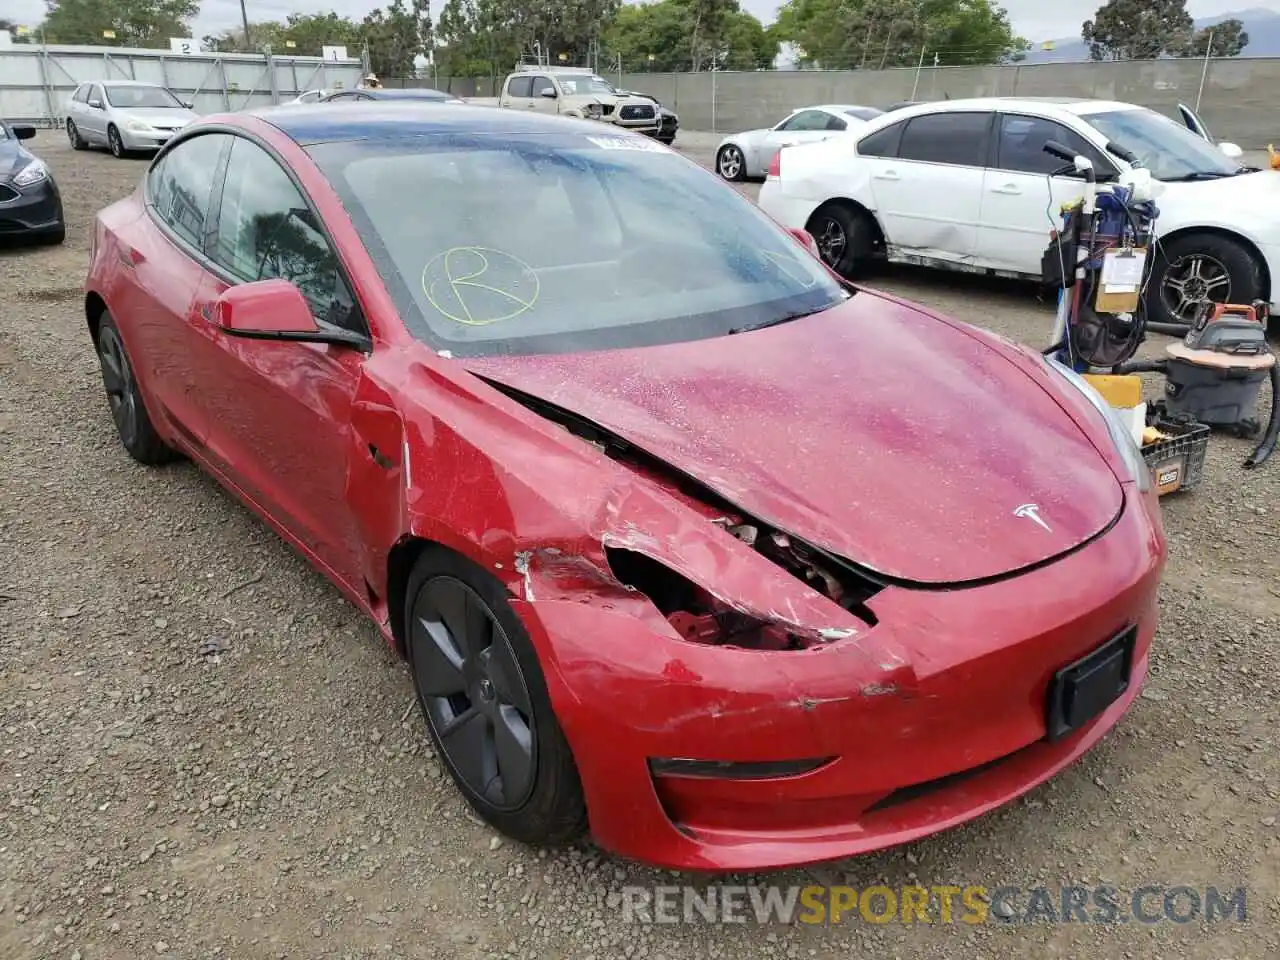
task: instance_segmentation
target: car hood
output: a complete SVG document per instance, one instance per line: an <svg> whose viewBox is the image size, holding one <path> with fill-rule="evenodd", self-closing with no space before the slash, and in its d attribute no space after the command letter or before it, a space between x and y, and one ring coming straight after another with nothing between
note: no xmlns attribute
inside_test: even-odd
<svg viewBox="0 0 1280 960"><path fill-rule="evenodd" d="M151 125L163 128L178 127L195 121L199 116L193 111L180 108L126 108L119 111L128 118L140 120Z"/></svg>
<svg viewBox="0 0 1280 960"><path fill-rule="evenodd" d="M11 137L0 141L0 181L4 181L15 175L23 168L34 159L34 155L29 152L21 146L21 142Z"/></svg>
<svg viewBox="0 0 1280 960"><path fill-rule="evenodd" d="M995 577L1050 560L1104 532L1123 508L1124 490L1099 451L1055 399L973 331L937 320L910 307L863 292L837 308L790 324L708 341L574 355L466 358L467 369L588 418L701 482L747 513L818 546L894 579L941 586Z"/></svg>

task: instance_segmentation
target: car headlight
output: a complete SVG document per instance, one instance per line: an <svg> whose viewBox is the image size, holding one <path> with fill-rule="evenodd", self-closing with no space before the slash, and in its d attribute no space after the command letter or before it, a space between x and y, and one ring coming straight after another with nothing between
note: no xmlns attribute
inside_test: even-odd
<svg viewBox="0 0 1280 960"><path fill-rule="evenodd" d="M1141 452L1130 431L1113 409L1090 383L1075 371L1051 357L1046 357L1048 364L1081 393L1102 416L1113 444L1126 466L1139 491L1145 493L1150 489L1151 483L1150 471Z"/></svg>
<svg viewBox="0 0 1280 960"><path fill-rule="evenodd" d="M33 185L48 178L48 167L39 159L33 160L20 170L13 178L13 182L16 186L23 187Z"/></svg>
<svg viewBox="0 0 1280 960"><path fill-rule="evenodd" d="M127 129L138 132L144 132L152 129L151 125L139 119L128 119L125 124Z"/></svg>

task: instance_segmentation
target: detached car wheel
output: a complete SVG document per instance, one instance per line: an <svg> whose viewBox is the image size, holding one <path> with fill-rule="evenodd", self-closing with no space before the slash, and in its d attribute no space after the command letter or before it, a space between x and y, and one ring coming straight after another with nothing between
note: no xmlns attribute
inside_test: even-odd
<svg viewBox="0 0 1280 960"><path fill-rule="evenodd" d="M733 145L726 145L718 151L716 161L716 169L720 176L727 181L741 181L746 179L746 168L745 159L741 149Z"/></svg>
<svg viewBox="0 0 1280 960"><path fill-rule="evenodd" d="M1154 322L1187 324L1192 322L1207 303L1248 303L1265 296L1262 266L1250 250L1241 242L1216 234L1200 233L1184 235L1160 246L1154 260L1146 296L1147 318Z"/></svg>
<svg viewBox="0 0 1280 960"><path fill-rule="evenodd" d="M121 444L134 460L145 465L160 465L176 459L177 454L158 435L146 409L133 372L133 367L114 321L109 313L104 312L99 322L97 348L104 386L110 410Z"/></svg>
<svg viewBox="0 0 1280 960"><path fill-rule="evenodd" d="M556 844L581 834L586 824L585 802L572 754L552 710L542 671L528 634L507 601L504 587L484 570L441 548L431 548L419 559L410 576L406 592L405 632L416 695L437 753L468 803L484 820L509 837L529 844Z"/></svg>

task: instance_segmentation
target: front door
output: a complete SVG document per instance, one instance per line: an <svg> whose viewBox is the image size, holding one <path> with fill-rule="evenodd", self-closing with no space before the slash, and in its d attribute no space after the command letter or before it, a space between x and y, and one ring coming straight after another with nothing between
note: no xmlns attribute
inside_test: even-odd
<svg viewBox="0 0 1280 960"><path fill-rule="evenodd" d="M358 585L362 555L347 495L353 402L366 354L345 346L250 339L226 335L214 324L216 299L232 284L279 277L295 283L313 306L318 324L365 330L336 255L319 226L312 208L274 157L249 139L235 138L227 162L215 232L207 248L213 265L196 295L188 339L198 374L198 389L209 422L207 450L215 466L299 540L341 579Z"/></svg>
<svg viewBox="0 0 1280 960"><path fill-rule="evenodd" d="M894 157L867 157L859 161L867 165L874 200L892 257L903 259L919 257L959 263L971 263L976 250L985 166L993 113L980 111L954 111L919 115L906 121Z"/></svg>
<svg viewBox="0 0 1280 960"><path fill-rule="evenodd" d="M1060 209L1083 195L1084 181L1077 175L1050 176L1064 165L1063 161L1043 151L1044 144L1052 140L1091 160L1099 180L1113 179L1117 173L1115 166L1079 134L1055 121L1027 115L1003 114L998 116L995 158L984 176L976 263L987 268L1033 275L1041 274L1041 258L1050 240L1050 231L1062 227Z"/></svg>

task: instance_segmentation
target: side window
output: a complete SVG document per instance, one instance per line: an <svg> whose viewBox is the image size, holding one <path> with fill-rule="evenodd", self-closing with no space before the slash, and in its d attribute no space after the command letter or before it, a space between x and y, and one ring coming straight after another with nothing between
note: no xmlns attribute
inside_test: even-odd
<svg viewBox="0 0 1280 960"><path fill-rule="evenodd" d="M825 129L829 131L843 131L847 129L848 125L846 121L832 114L829 113Z"/></svg>
<svg viewBox="0 0 1280 960"><path fill-rule="evenodd" d="M247 139L235 138L231 146L211 259L243 283L272 278L287 279L303 291L318 321L364 333L356 316L353 297L343 277L336 256L312 210L291 179L271 155Z"/></svg>
<svg viewBox="0 0 1280 960"><path fill-rule="evenodd" d="M83 84L78 87L73 96L73 100L80 103L84 103L88 101L89 85Z"/></svg>
<svg viewBox="0 0 1280 960"><path fill-rule="evenodd" d="M812 110L803 110L786 119L776 129L780 131L814 131L827 129L827 123L828 115L822 111Z"/></svg>
<svg viewBox="0 0 1280 960"><path fill-rule="evenodd" d="M507 90L508 97L528 97L532 96L532 78L528 76L514 76L508 81Z"/></svg>
<svg viewBox="0 0 1280 960"><path fill-rule="evenodd" d="M93 84L90 90L88 99L97 101L104 106L106 105L106 101L103 88L100 84Z"/></svg>
<svg viewBox="0 0 1280 960"><path fill-rule="evenodd" d="M175 146L158 160L147 174L147 198L156 215L180 237L197 250L203 250L215 172L230 138L225 134L206 134L189 138Z"/></svg>
<svg viewBox="0 0 1280 960"><path fill-rule="evenodd" d="M542 97L543 91L549 89L554 91L555 87L550 78L542 76L532 78L531 92L529 95L535 97Z"/></svg>
<svg viewBox="0 0 1280 960"><path fill-rule="evenodd" d="M982 167L986 165L988 139L992 113L958 111L921 115L908 120L899 145L898 154L899 159L941 164Z"/></svg>
<svg viewBox="0 0 1280 960"><path fill-rule="evenodd" d="M1101 153L1078 134L1057 122L1042 118L1019 115L1005 114L1000 117L998 148L996 165L998 169L1028 173L1045 176L1064 165L1062 161L1044 152L1043 147L1048 140L1055 140L1077 153L1090 158L1099 173L1110 172L1112 165L1102 157Z"/></svg>
<svg viewBox="0 0 1280 960"><path fill-rule="evenodd" d="M900 138L905 127L905 122L898 122L870 133L859 140L857 149L860 156L869 157L892 158L897 156Z"/></svg>

